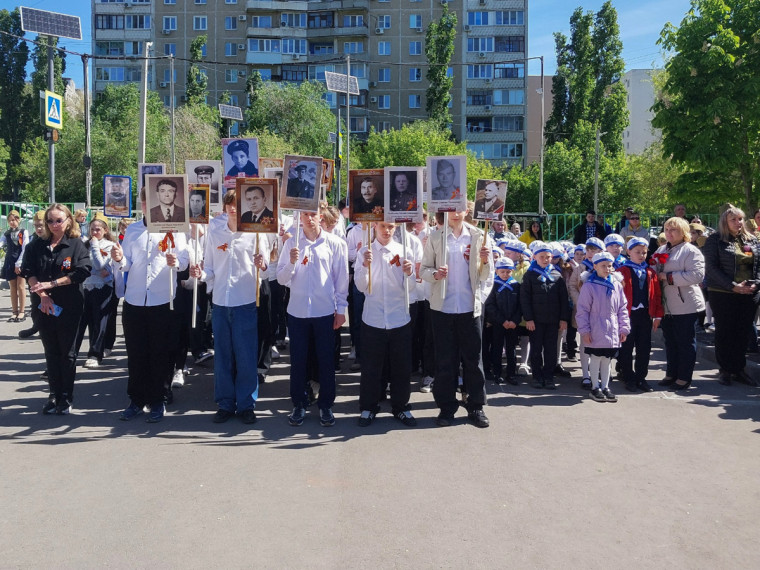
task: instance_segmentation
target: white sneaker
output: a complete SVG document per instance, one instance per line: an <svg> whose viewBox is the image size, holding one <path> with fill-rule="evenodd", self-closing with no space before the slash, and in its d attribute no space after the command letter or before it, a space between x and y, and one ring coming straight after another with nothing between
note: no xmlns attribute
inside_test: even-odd
<svg viewBox="0 0 760 570"><path fill-rule="evenodd" d="M434 380L434 378L430 376L425 376L422 380L422 385L420 388L420 392L426 393L430 393L432 391L432 387Z"/></svg>
<svg viewBox="0 0 760 570"><path fill-rule="evenodd" d="M272 346L271 349L271 355L272 359L278 359L281 357L279 352L276 346Z"/></svg>
<svg viewBox="0 0 760 570"><path fill-rule="evenodd" d="M185 381L183 371L180 369L175 369L172 380L171 387L174 388L180 388L184 386Z"/></svg>
<svg viewBox="0 0 760 570"><path fill-rule="evenodd" d="M353 347L352 346L349 354L348 359L353 360L355 360L356 357L355 348Z"/></svg>
<svg viewBox="0 0 760 570"><path fill-rule="evenodd" d="M526 376L530 374L530 371L528 366L524 364L522 364L518 367L517 372L517 374L521 376Z"/></svg>
<svg viewBox="0 0 760 570"><path fill-rule="evenodd" d="M100 365L97 359L95 358L88 358L85 363L84 366L86 368L98 368Z"/></svg>

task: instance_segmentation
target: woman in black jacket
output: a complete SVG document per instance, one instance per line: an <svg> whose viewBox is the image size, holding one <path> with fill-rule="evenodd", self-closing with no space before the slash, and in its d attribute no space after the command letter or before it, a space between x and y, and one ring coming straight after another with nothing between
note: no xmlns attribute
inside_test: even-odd
<svg viewBox="0 0 760 570"><path fill-rule="evenodd" d="M746 362L745 351L758 303L758 286L760 278L760 243L757 238L748 232L744 224L745 216L742 210L732 206L723 213L720 219L717 232L709 236L702 249L705 258L706 280L715 326L715 349L719 370L719 382L727 386L734 380L756 387L758 383L744 371Z"/></svg>

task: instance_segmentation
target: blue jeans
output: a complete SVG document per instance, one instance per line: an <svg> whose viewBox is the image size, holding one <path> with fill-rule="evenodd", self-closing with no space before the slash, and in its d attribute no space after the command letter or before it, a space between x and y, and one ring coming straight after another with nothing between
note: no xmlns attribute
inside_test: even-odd
<svg viewBox="0 0 760 570"><path fill-rule="evenodd" d="M215 341L214 370L215 380L214 395L215 401L220 409L238 413L254 408L258 393L258 377L257 370L258 350L257 327L257 308L255 303L234 307L227 307L214 304L212 312L212 324Z"/></svg>
<svg viewBox="0 0 760 570"><path fill-rule="evenodd" d="M335 332L333 328L334 318L332 314L321 317L305 318L298 318L288 314L288 328L290 336L291 369L290 392L294 407L307 407L309 399L306 390L307 363L310 337L314 338L319 380L320 386L317 404L320 409L328 409L333 406L335 398L336 388L334 364L334 346Z"/></svg>

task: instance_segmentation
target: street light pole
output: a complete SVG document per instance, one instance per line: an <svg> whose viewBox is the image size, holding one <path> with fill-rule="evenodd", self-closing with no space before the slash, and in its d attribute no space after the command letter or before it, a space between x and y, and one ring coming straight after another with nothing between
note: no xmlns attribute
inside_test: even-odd
<svg viewBox="0 0 760 570"><path fill-rule="evenodd" d="M540 160L539 195L539 205L538 212L539 216L542 216L544 212L544 152L545 142L544 138L545 118L545 106L544 101L545 97L544 74L544 56L540 56L541 70L541 82L540 93L541 115L540 138Z"/></svg>

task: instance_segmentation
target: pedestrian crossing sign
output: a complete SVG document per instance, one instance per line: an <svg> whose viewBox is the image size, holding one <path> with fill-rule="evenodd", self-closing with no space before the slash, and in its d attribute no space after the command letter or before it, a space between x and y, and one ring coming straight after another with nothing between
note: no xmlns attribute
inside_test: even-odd
<svg viewBox="0 0 760 570"><path fill-rule="evenodd" d="M63 107L62 97L52 92L45 90L45 112L44 114L45 126L56 129L62 129L62 105Z"/></svg>

